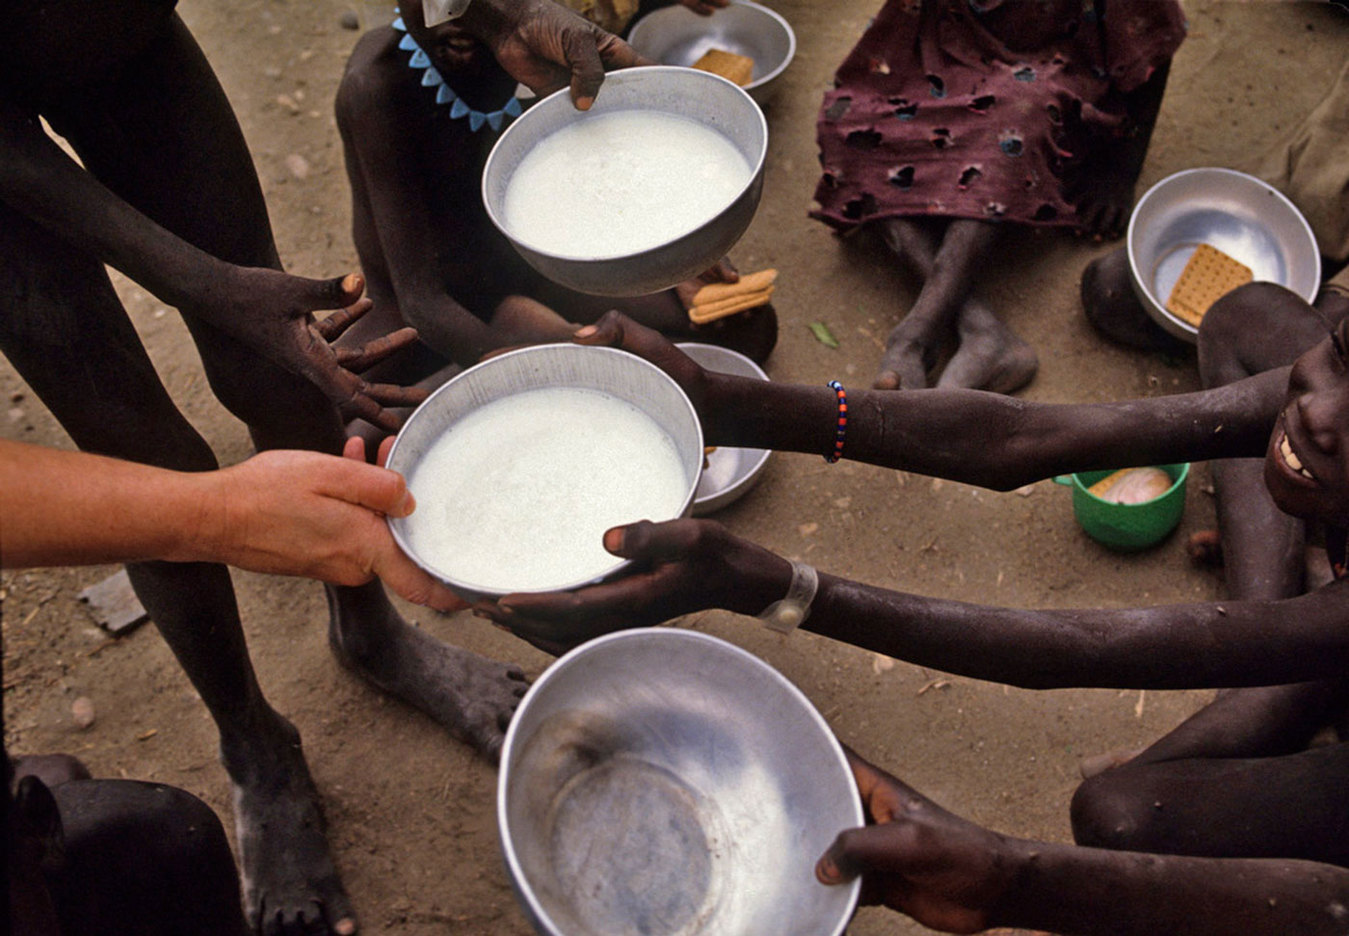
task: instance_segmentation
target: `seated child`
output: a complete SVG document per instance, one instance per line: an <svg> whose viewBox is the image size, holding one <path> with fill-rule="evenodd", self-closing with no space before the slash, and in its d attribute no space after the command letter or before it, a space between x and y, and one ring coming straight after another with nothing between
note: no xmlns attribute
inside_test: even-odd
<svg viewBox="0 0 1349 936"><path fill-rule="evenodd" d="M1174 52L1185 34L1179 3L1061 0L1033 4L986 0L889 0L837 72L834 90L826 93L817 126L823 172L812 215L843 233L871 226L924 283L912 307L890 334L874 385L876 389L927 388L944 348L954 335L956 346L937 384L1011 393L1034 378L1038 356L971 292L1002 230L1023 226L1068 228L1113 238L1122 232Z"/></svg>
<svg viewBox="0 0 1349 936"><path fill-rule="evenodd" d="M526 264L488 219L480 194L482 168L499 132L521 110L516 81L499 66L487 48L451 20L427 30L419 3L407 4L393 27L372 29L357 43L338 91L336 107L352 192L354 239L375 309L356 328L373 331L392 321L416 325L423 343L420 361L397 360L398 376L371 379L424 380L448 363L467 367L494 349L533 342L568 340L576 327L615 307L674 339L712 342L735 348L759 362L765 359L776 341L776 315L768 304L704 326L692 325L687 311L694 293L708 281L735 282L739 277L724 260L698 280L652 295L617 300L580 294L550 282Z"/></svg>

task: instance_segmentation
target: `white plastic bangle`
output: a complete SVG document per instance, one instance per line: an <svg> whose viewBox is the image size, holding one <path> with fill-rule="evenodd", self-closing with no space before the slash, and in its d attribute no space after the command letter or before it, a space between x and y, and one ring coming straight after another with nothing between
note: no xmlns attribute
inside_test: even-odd
<svg viewBox="0 0 1349 936"><path fill-rule="evenodd" d="M758 616L769 629L785 634L789 634L807 620L818 586L818 574L812 566L792 560L792 578L786 597L771 604Z"/></svg>
<svg viewBox="0 0 1349 936"><path fill-rule="evenodd" d="M449 20L457 19L464 14L472 0L422 0L423 8L424 24L428 29Z"/></svg>

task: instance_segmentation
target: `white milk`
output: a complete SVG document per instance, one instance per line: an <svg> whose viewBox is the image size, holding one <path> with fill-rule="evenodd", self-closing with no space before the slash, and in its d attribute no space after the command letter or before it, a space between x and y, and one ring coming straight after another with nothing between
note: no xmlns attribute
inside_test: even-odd
<svg viewBox="0 0 1349 936"><path fill-rule="evenodd" d="M423 561L454 580L493 590L545 590L595 577L621 561L603 549L602 534L611 527L646 519L660 521L678 516L689 486L673 441L650 417L631 404L596 390L546 387L502 398L464 416L431 445L408 482L418 505L405 526L410 545Z"/></svg>
<svg viewBox="0 0 1349 936"><path fill-rule="evenodd" d="M688 233L714 217L737 197L751 178L751 167L740 152L724 135L678 115L641 111L621 111L585 118L544 138L523 158L510 179L503 200L503 223L516 239L536 249L561 256L591 259L621 256L655 247Z"/></svg>

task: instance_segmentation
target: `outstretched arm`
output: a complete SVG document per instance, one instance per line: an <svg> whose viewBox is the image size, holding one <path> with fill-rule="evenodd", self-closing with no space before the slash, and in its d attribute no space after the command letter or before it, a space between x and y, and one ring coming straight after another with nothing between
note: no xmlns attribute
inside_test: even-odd
<svg viewBox="0 0 1349 936"><path fill-rule="evenodd" d="M848 421L842 457L1005 491L1060 473L1263 454L1289 381L1287 367L1213 390L1113 403L1047 405L974 390L927 390L920 393L847 389ZM682 385L697 408L708 444L825 454L833 448L839 407L833 389L763 381L707 372L658 334L617 313L608 313L600 322L577 331L577 342L622 347L659 365Z"/></svg>
<svg viewBox="0 0 1349 936"><path fill-rule="evenodd" d="M1113 851L1023 840L999 835L950 813L884 771L847 752L871 825L843 832L817 864L817 875L824 884L840 884L862 875L862 902L884 904L942 932L972 933L991 927L1022 927L1080 936L1150 936L1155 933L1224 934L1343 933L1343 908L1349 900L1349 870L1305 861L1201 858Z"/></svg>
<svg viewBox="0 0 1349 936"><path fill-rule="evenodd" d="M169 232L113 193L60 149L35 118L9 99L0 86L0 200L39 224L78 244L133 279L169 305L187 309L291 371L307 377L350 416L359 416L393 430L396 425L382 407L409 405L425 397L420 391L370 385L342 363L314 321L313 312L355 306L365 286L356 274L327 280L310 280L272 269L236 266L219 260ZM400 346L416 336L400 336Z"/></svg>
<svg viewBox="0 0 1349 936"><path fill-rule="evenodd" d="M1349 635L1342 623L1349 582L1334 583L1310 594L1279 602L1236 601L1118 609L1047 610L1000 608L927 597L866 585L822 572L805 629L867 649L946 672L1030 688L1096 687L1169 689L1278 684L1342 676L1349 664ZM644 522L607 531L604 544L613 554L635 560L636 571L621 578L574 592L512 595L476 606L476 611L552 652L609 631L658 623L711 607L754 616L787 593L792 576L790 563L770 551L734 536L715 521L686 519L659 524Z"/></svg>
<svg viewBox="0 0 1349 936"><path fill-rule="evenodd" d="M225 470L196 473L177 472L111 458L0 440L0 563L5 567L93 564L154 559L221 562L256 572L305 576L351 586L379 577L407 600L445 610L463 606L454 594L425 574L401 553L392 538L384 516L406 516L415 506L401 475L366 463L354 451L346 458L308 452L271 450Z"/></svg>

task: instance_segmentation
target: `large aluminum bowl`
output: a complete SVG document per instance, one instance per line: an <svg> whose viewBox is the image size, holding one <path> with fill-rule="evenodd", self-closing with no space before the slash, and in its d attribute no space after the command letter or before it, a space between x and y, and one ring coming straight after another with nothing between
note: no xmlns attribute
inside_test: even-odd
<svg viewBox="0 0 1349 936"><path fill-rule="evenodd" d="M1164 308L1167 298L1196 247L1204 242L1251 268L1254 280L1278 283L1312 302L1319 288L1321 269L1318 245L1308 222L1283 194L1256 177L1224 168L1196 168L1170 175L1152 186L1136 204L1128 227L1127 248L1133 286L1144 308L1161 327L1178 338L1192 343L1197 340L1197 328Z"/></svg>
<svg viewBox="0 0 1349 936"><path fill-rule="evenodd" d="M497 809L504 860L521 905L539 932L548 936L766 934L777 936L835 936L843 932L857 901L860 882L830 888L817 882L812 867L841 830L863 824L860 800L842 749L819 713L794 685L757 657L718 638L691 631L656 627L618 632L580 646L556 661L527 692L508 729L501 756Z"/></svg>
<svg viewBox="0 0 1349 936"><path fill-rule="evenodd" d="M744 0L735 0L730 6L717 10L708 16L701 16L678 4L655 10L637 21L628 35L629 44L643 56L666 65L691 66L710 50L716 49L754 59L752 81L745 89L762 107L768 103L781 85L776 80L793 60L796 48L796 37L790 25L781 15L762 5Z"/></svg>
<svg viewBox="0 0 1349 936"><path fill-rule="evenodd" d="M534 104L502 134L489 156L483 171L482 196L490 219L531 266L553 281L584 293L608 296L636 296L657 292L704 272L724 256L749 226L761 198L768 129L761 110L745 91L726 79L698 70L667 66L651 66L610 72L589 112L576 111L566 88ZM664 244L625 256L598 259L559 255L542 251L518 240L503 222L503 202L512 174L536 143L566 126L599 115L626 110L649 110L685 117L723 134L743 154L751 169L751 178L724 210L698 228Z"/></svg>
<svg viewBox="0 0 1349 936"><path fill-rule="evenodd" d="M678 517L689 513L701 474L703 444L701 428L695 410L681 388L659 368L634 355L616 348L552 344L517 349L468 368L440 387L412 413L398 433L387 460L387 467L404 474L415 497L419 483L416 471L425 453L446 430L467 414L501 398L543 387L583 388L599 391L637 406L671 437L684 469L687 484ZM528 589L491 587L482 583L459 580L438 569L414 549L409 534L410 518L390 518L388 522L397 545L420 567L470 602ZM567 590L620 575L631 563L613 556L612 563L584 579L554 587ZM467 526L474 522L474 504L464 504L461 514L448 521ZM633 517L632 519L669 520L675 517ZM522 551L531 548L527 541L517 547Z"/></svg>
<svg viewBox="0 0 1349 936"><path fill-rule="evenodd" d="M740 499L757 484L768 462L771 450L720 446L706 456L704 468L695 496L692 512L695 516L707 516ZM693 342L680 342L676 346L706 370L766 381L769 377L754 361L739 352L719 346Z"/></svg>

